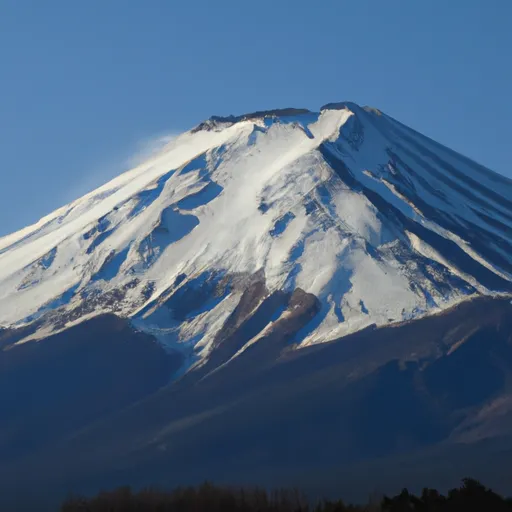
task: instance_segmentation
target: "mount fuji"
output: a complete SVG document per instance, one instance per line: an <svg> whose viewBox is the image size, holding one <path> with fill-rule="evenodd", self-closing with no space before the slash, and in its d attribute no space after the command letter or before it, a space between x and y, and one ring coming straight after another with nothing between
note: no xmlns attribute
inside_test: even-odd
<svg viewBox="0 0 512 512"><path fill-rule="evenodd" d="M298 475L289 469L327 468L335 459L345 464L415 453L416 460L432 458L433 450L445 445L447 453L463 445L481 454L482 443L508 436L512 412L512 182L407 127L377 109L346 102L325 105L319 112L291 108L212 118L176 138L142 164L30 226L0 240L0 459L0 481L24 492L15 475L61 489L65 474L76 488L122 482L182 481L223 476L262 482L261 474ZM40 474L49 466L55 469L55 479ZM295 451L302 446L300 464Z"/></svg>

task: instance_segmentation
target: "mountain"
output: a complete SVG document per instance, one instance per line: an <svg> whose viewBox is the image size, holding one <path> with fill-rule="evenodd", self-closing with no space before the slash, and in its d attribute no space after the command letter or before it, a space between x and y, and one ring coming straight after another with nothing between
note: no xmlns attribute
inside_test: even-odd
<svg viewBox="0 0 512 512"><path fill-rule="evenodd" d="M309 481L308 471L366 463L384 457L391 468L403 453L425 461L438 448L482 455L481 442L508 437L512 419L512 181L438 144L374 108L336 102L313 112L303 109L282 109L228 117L213 117L175 139L146 162L21 231L0 239L0 472L6 495L26 498L27 482L45 489L90 488L118 482L182 481L207 478L245 479L262 483L268 475Z"/></svg>

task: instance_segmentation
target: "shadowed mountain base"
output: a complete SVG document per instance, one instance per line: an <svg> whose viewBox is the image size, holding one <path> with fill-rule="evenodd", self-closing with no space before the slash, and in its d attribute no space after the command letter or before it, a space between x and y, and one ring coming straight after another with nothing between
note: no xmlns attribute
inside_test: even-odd
<svg viewBox="0 0 512 512"><path fill-rule="evenodd" d="M298 290L288 300L288 314L235 359L198 379L191 375L147 394L118 410L113 410L94 421L84 421L73 434L48 444L29 457L16 459L0 468L3 496L24 496L27 488L57 497L68 490L95 492L99 487L122 485L168 485L196 483L208 479L221 483L275 485L297 485L313 495L328 495L338 488L350 499L360 499L382 484L384 492L406 483L415 490L420 483L446 488L467 472L485 480L502 492L509 491L507 456L512 452L512 440L508 437L512 423L512 306L509 299L482 298L466 302L442 314L399 325L362 331L333 342L289 351L292 335L315 311L315 298ZM76 402L68 402L66 412L73 417L81 407ZM227 325L243 325L242 317L232 319ZM109 361L109 366L115 363L115 353Z"/></svg>

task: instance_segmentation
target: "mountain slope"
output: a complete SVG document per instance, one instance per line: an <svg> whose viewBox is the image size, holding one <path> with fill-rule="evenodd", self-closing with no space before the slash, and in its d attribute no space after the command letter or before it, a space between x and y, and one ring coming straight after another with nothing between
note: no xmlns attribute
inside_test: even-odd
<svg viewBox="0 0 512 512"><path fill-rule="evenodd" d="M28 504L54 503L71 490L86 492L119 485L175 485L208 480L238 484L297 485L317 495L344 489L355 499L363 499L376 488L389 493L401 485L415 486L432 482L444 488L471 470L471 474L509 493L503 482L510 477L508 467L500 456L500 449L510 448L510 411L512 364L512 306L508 299L481 298L460 304L443 313L398 325L364 330L336 340L294 351L285 350L287 341L267 338L254 344L231 363L205 375L196 370L177 382L152 392L149 388L128 406L115 408L76 429L69 420L60 426L57 438L41 439L51 423L62 416L74 420L81 415L94 413L94 390L86 394L87 402L69 400L66 393L48 394L48 384L32 392L33 401L44 400L45 407L17 418L25 428L14 432L1 428L0 503ZM111 366L119 366L120 353L109 354L110 348L103 356L96 351L95 379L108 381ZM3 353L3 364L31 345L39 346L40 354L51 352L56 340L50 338L39 343L19 345ZM65 362L79 374L92 367L80 350L69 349ZM5 453L14 440L28 448L22 456ZM139 368L158 379L154 362L148 356ZM134 382L124 372L125 362L117 375L119 388ZM15 401L17 382L12 380L1 390ZM74 327L65 341L75 347ZM113 398L97 392L102 404ZM38 373L46 367L41 356ZM92 332L90 340L93 344L99 333Z"/></svg>
<svg viewBox="0 0 512 512"><path fill-rule="evenodd" d="M179 137L145 163L25 229L0 241L0 500L25 501L27 488L60 496L70 489L96 490L101 486L125 483L182 483L209 478L265 483L265 475L276 475L275 485L311 471L357 464L360 471L382 456L397 476L404 476L399 457L447 464L438 453L451 453L477 466L489 438L493 446L509 435L512 419L512 182L430 140L375 109L344 103L326 105L317 113L298 108L212 118ZM447 478L465 476L442 470Z"/></svg>
<svg viewBox="0 0 512 512"><path fill-rule="evenodd" d="M13 327L37 322L37 332L47 334L105 311L133 318L136 326L154 335L165 345L185 353L189 365L208 357L224 324L240 303L245 289L257 280L266 288L259 301L274 293L292 293L299 288L318 297L319 305L314 321L295 335L294 341L302 346L335 338L373 324L384 325L436 312L475 295L509 293L512 289L512 182L444 148L376 110L346 103L325 105L319 113L293 109L211 119L174 140L160 154L95 191L41 220L38 224L0 240L0 325ZM270 317L266 315L248 343L280 317L278 307Z"/></svg>

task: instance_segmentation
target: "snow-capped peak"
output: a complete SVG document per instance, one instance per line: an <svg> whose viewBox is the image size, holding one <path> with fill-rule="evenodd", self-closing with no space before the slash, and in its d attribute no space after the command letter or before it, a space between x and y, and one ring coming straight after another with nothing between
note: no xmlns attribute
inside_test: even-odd
<svg viewBox="0 0 512 512"><path fill-rule="evenodd" d="M278 291L291 294L300 289L318 298L318 313L292 340L300 345L329 340L372 324L383 325L431 313L478 294L512 293L512 182L422 136L375 109L346 102L325 105L318 113L299 108L265 111L240 116L214 117L173 140L157 155L82 198L50 214L35 225L0 239L0 325L9 326L38 322L40 329L54 330L107 310L132 318L135 324L171 346L185 347L195 354L207 355L221 329L239 306L246 290L258 278L266 290L261 299ZM261 326L260 334L289 312L286 308Z"/></svg>

